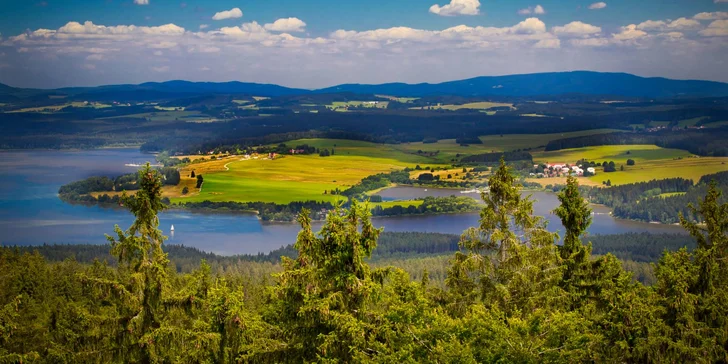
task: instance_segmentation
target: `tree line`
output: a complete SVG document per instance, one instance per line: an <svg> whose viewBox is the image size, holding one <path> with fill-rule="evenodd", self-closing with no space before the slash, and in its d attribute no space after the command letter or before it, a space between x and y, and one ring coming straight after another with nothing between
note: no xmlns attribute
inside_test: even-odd
<svg viewBox="0 0 728 364"><path fill-rule="evenodd" d="M670 362L725 361L728 356L728 235L728 205L718 203L722 191L712 186L694 210L707 223L701 226L681 218L681 224L697 242L694 251L665 252L655 266L655 285L635 283L614 255L592 256L592 246L581 242L592 214L573 177L559 195L560 205L554 212L565 226L564 245L556 246L557 235L546 230L544 218L533 215L533 201L521 195L515 177L503 163L492 175L478 226L464 231L454 255L438 262L446 262L443 286L432 284L426 269L414 281L403 269L366 262L376 248L381 231L372 226L369 212L354 200L348 210L329 214L319 234L314 232L306 212L298 217L301 230L295 244L296 258L283 258L280 270L265 281L255 281L241 271L215 275L204 260L191 274L179 274L171 269L156 215L163 210L160 174L147 167L141 173L141 186L134 199L124 203L136 219L126 231L116 226L114 236L107 236L117 267L97 262L86 265L70 261L50 265L38 254L19 254L7 248L0 251L0 360L15 362L307 362Z"/></svg>

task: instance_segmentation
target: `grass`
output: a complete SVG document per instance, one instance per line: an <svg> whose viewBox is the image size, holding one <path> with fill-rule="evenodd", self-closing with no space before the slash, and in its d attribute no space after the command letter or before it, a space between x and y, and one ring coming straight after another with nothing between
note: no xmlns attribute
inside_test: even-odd
<svg viewBox="0 0 728 364"><path fill-rule="evenodd" d="M626 164L627 159L634 159L639 165L639 162L655 160L668 160L676 158L685 158L693 155L687 151L676 149L667 149L652 145L611 145L609 146L602 146L588 147L547 152L542 152L534 153L534 161L541 163L574 163L581 159L598 162L613 161L619 166L621 164Z"/></svg>
<svg viewBox="0 0 728 364"><path fill-rule="evenodd" d="M683 195L687 193L685 192L672 192L670 193L663 193L659 195L660 197L664 198L669 197Z"/></svg>
<svg viewBox="0 0 728 364"><path fill-rule="evenodd" d="M728 170L728 158L724 157L703 157L699 158L687 158L676 160L655 160L642 163L638 163L634 166L625 166L626 170L609 173L601 173L589 178L593 181L600 183L609 179L613 185L617 185L647 181L655 179L660 179L682 177L697 182L702 176Z"/></svg>
<svg viewBox="0 0 728 364"><path fill-rule="evenodd" d="M567 138L608 133L621 132L621 130L611 129L595 129L574 132L545 134L533 134L495 135L480 137L487 149L495 151L511 151L521 149L533 149L545 146L549 141Z"/></svg>
<svg viewBox="0 0 728 364"><path fill-rule="evenodd" d="M463 109L487 109L495 107L508 107L513 108L513 104L509 103L485 102L477 102L473 103L470 103L459 105L448 104L444 105L437 105L421 107L414 107L409 109L419 110L428 109L428 108L433 109L458 110Z"/></svg>
<svg viewBox="0 0 728 364"><path fill-rule="evenodd" d="M679 127L694 126L699 122L708 118L710 117L697 117L695 118L681 120L678 124Z"/></svg>
<svg viewBox="0 0 728 364"><path fill-rule="evenodd" d="M335 156L358 156L390 159L413 166L419 163L424 168L425 164L435 166L439 166L442 162L435 158L426 157L417 155L410 151L401 149L399 145L380 144L362 141L334 139L300 139L286 142L287 145L294 146L306 144L321 149L335 150Z"/></svg>
<svg viewBox="0 0 728 364"><path fill-rule="evenodd" d="M112 105L105 104L93 102L88 103L80 102L72 102L56 105L50 105L38 107L33 107L25 108L9 111L6 113L20 113L24 112L43 113L52 113L57 112L64 108L71 106L71 107L84 108L82 107L94 108L98 109L112 107Z"/></svg>
<svg viewBox="0 0 728 364"><path fill-rule="evenodd" d="M618 146L602 146L571 149L549 152L534 153L534 161L541 163L573 163L583 158L595 162L614 161L617 166L618 171L609 173L601 172L599 168L597 175L588 178L592 183L599 184L609 179L613 185L641 182L658 179L681 177L697 181L701 176L728 170L728 157L696 157L684 150L660 148L654 145L620 145ZM637 163L633 166L626 166L626 159L633 159ZM544 184L549 184L541 179L535 181ZM619 166L624 166L625 170L621 171Z"/></svg>
<svg viewBox="0 0 728 364"><path fill-rule="evenodd" d="M342 197L323 193L338 188L342 190L357 183L363 178L373 174L402 169L412 164L389 158L348 155L337 155L329 157L320 157L316 155L286 155L272 160L264 159L241 160L237 157L192 165L184 168L180 174L188 177L190 170L194 169L196 173L205 176L202 192L195 192L186 197L172 196L174 201L259 201L281 203L310 200L325 201L335 201ZM194 182L192 178L184 177L190 182ZM175 187L181 190L182 186Z"/></svg>

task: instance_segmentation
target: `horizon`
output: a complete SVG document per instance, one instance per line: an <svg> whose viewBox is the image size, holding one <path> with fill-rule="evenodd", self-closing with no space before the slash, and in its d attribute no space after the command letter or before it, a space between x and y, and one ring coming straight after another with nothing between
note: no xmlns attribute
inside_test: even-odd
<svg viewBox="0 0 728 364"><path fill-rule="evenodd" d="M604 72L579 69L579 70L548 72L520 73L493 75L484 75L465 78L448 80L437 82L412 82L390 81L379 83L348 83L334 84L316 88L296 87L283 84L266 82L255 82L243 80L202 81L195 81L184 79L170 79L158 81L145 81L137 83L104 84L86 85L77 85L65 86L54 88L44 88L22 87L0 82L0 84L13 88L20 89L54 90L72 88L91 88L111 86L137 86L150 83L162 84L172 82L207 83L219 84L230 83L242 83L275 86L279 86L284 88L305 90L306 91L315 91L339 86L350 85L375 86L391 84L404 84L408 85L427 84L434 85L442 83L464 81L479 78L490 78L514 76L522 76L548 74L576 73L578 72L608 74L623 74L637 77L645 79L664 79L674 81L683 81L712 82L724 84L728 84L728 81L719 81L703 79L689 79L671 78L659 76L645 76L624 72Z"/></svg>
<svg viewBox="0 0 728 364"><path fill-rule="evenodd" d="M294 88L316 89L341 84L422 83L437 83L476 77L581 70L628 73L642 77L728 82L724 59L728 59L728 0L678 1L667 5L658 0L648 0L636 5L627 0L601 2L577 0L512 1L505 4L476 0L406 0L393 3L380 0L339 4L332 0L319 0L306 4L285 0L278 3L249 3L227 0L134 0L110 1L83 0L70 3L50 0L0 4L6 21L0 25L0 83L26 88L86 87L115 84L134 84L182 79L197 82L224 82L228 80L283 85Z"/></svg>

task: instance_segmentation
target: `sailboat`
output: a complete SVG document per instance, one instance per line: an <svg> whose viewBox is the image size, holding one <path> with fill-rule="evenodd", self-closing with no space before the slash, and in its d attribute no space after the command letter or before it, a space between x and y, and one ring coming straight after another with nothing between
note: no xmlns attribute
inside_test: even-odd
<svg viewBox="0 0 728 364"><path fill-rule="evenodd" d="M170 231L173 232L174 232L175 228L174 230L174 225L171 225L171 227Z"/></svg>

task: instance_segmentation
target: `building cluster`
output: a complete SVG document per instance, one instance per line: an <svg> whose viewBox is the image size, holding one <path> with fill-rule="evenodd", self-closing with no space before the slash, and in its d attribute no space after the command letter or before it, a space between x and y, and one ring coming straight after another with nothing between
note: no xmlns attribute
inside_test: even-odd
<svg viewBox="0 0 728 364"><path fill-rule="evenodd" d="M585 166L570 165L566 163L560 164L550 164L534 165L534 172L528 174L532 177L542 178L551 177L580 176L584 176L585 174L592 175L596 175L596 169L592 167L583 168Z"/></svg>

